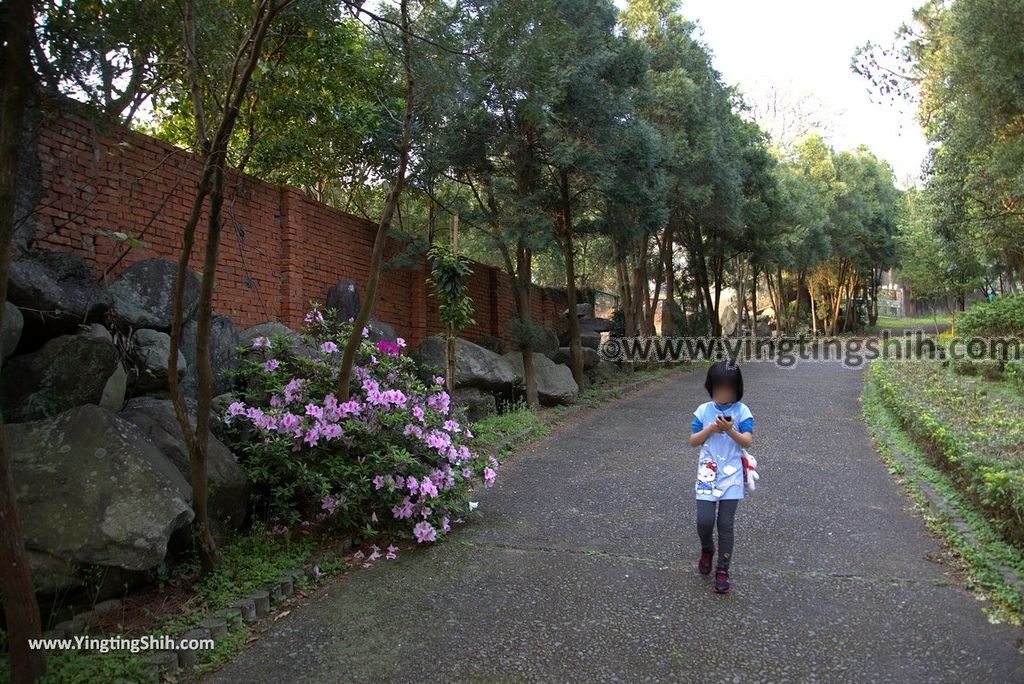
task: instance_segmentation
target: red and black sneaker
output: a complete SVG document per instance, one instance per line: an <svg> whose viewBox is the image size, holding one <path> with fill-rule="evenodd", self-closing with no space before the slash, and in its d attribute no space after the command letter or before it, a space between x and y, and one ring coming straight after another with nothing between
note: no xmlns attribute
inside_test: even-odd
<svg viewBox="0 0 1024 684"><path fill-rule="evenodd" d="M702 551L696 567L697 572L702 575L706 576L710 574L712 567L712 560L714 555L715 549L713 546L710 552L706 552Z"/></svg>
<svg viewBox="0 0 1024 684"><path fill-rule="evenodd" d="M716 570L713 589L716 594L728 594L731 590L728 571L720 568Z"/></svg>

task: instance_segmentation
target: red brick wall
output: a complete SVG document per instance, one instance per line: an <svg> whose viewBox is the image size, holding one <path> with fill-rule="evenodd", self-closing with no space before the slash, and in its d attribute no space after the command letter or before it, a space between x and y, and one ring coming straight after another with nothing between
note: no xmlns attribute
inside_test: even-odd
<svg viewBox="0 0 1024 684"><path fill-rule="evenodd" d="M35 248L76 251L89 262L99 280L109 283L134 261L154 257L176 260L201 165L195 156L150 137L114 126L98 124L67 111L47 114L37 144L43 192L35 213ZM364 288L376 225L317 202L293 188L272 185L232 171L226 178L227 194L215 296L215 309L230 316L240 328L275 319L297 328L311 300L323 301L327 288L346 276ZM414 268L384 270L378 292L374 316L391 324L414 345L425 336L441 331L437 308L426 284L427 268L423 261ZM477 324L466 331L465 337L506 336L508 320L516 315L510 277L493 267L476 262L470 284ZM531 299L534 319L563 330L564 294L536 287ZM141 238L143 246L131 246L111 235L116 231ZM191 265L197 271L201 268L203 241L195 245ZM391 243L387 254L393 254L399 245Z"/></svg>

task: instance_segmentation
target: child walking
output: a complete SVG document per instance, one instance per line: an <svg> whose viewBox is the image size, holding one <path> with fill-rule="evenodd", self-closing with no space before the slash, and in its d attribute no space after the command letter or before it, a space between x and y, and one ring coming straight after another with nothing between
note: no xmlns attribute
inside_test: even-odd
<svg viewBox="0 0 1024 684"><path fill-rule="evenodd" d="M752 444L753 418L750 409L740 401L743 394L743 379L738 365L727 361L720 361L709 367L704 387L712 400L699 406L693 413L690 441L691 446L700 446L696 486L697 527L701 545L701 553L696 570L705 577L711 573L713 557L716 551L713 535L716 525L718 533L718 557L713 590L721 595L730 592L729 567L734 547L734 520L738 504L744 494L744 474L743 451Z"/></svg>

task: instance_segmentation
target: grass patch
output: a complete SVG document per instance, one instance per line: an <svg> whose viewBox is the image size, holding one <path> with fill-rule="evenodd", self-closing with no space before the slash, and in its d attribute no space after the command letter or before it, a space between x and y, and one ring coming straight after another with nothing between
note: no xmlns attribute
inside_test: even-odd
<svg viewBox="0 0 1024 684"><path fill-rule="evenodd" d="M913 437L905 431L900 417L890 410L877 380L873 379L866 383L861 399L866 423L880 457L914 502L928 529L942 538L952 555L955 566L965 577L964 587L990 602L985 611L991 621L1021 625L1024 621L1024 603L1019 588L1007 581L1003 570L1008 569L1024 579L1024 558L1020 550L1006 540L998 527L975 503L972 496L965 494L955 481L934 463L933 456L920 448ZM924 491L925 485L938 494L955 516L967 526L969 534L959 529L954 517L932 505ZM911 467L895 457L894 448L906 458Z"/></svg>
<svg viewBox="0 0 1024 684"><path fill-rule="evenodd" d="M948 314L943 314L934 318L930 316L904 317L904 318L878 317L874 328L880 330L891 329L918 328L928 329L930 327L933 331L937 322L939 326L952 324L952 317Z"/></svg>
<svg viewBox="0 0 1024 684"><path fill-rule="evenodd" d="M524 402L503 413L493 414L475 422L471 427L474 437L475 446L480 450L494 449L504 445L503 451L510 450L519 444L544 437L548 431L548 426L538 413L531 411ZM516 444L507 444L510 437L523 434L522 440L516 440Z"/></svg>

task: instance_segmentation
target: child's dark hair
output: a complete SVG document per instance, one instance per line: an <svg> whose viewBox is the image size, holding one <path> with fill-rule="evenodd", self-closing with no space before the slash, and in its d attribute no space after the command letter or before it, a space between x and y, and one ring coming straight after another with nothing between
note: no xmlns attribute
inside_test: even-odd
<svg viewBox="0 0 1024 684"><path fill-rule="evenodd" d="M724 385L729 387L735 391L735 401L741 401L743 393L743 379L738 364L728 361L718 361L711 366L708 370L705 383L705 388L711 397L714 387Z"/></svg>

